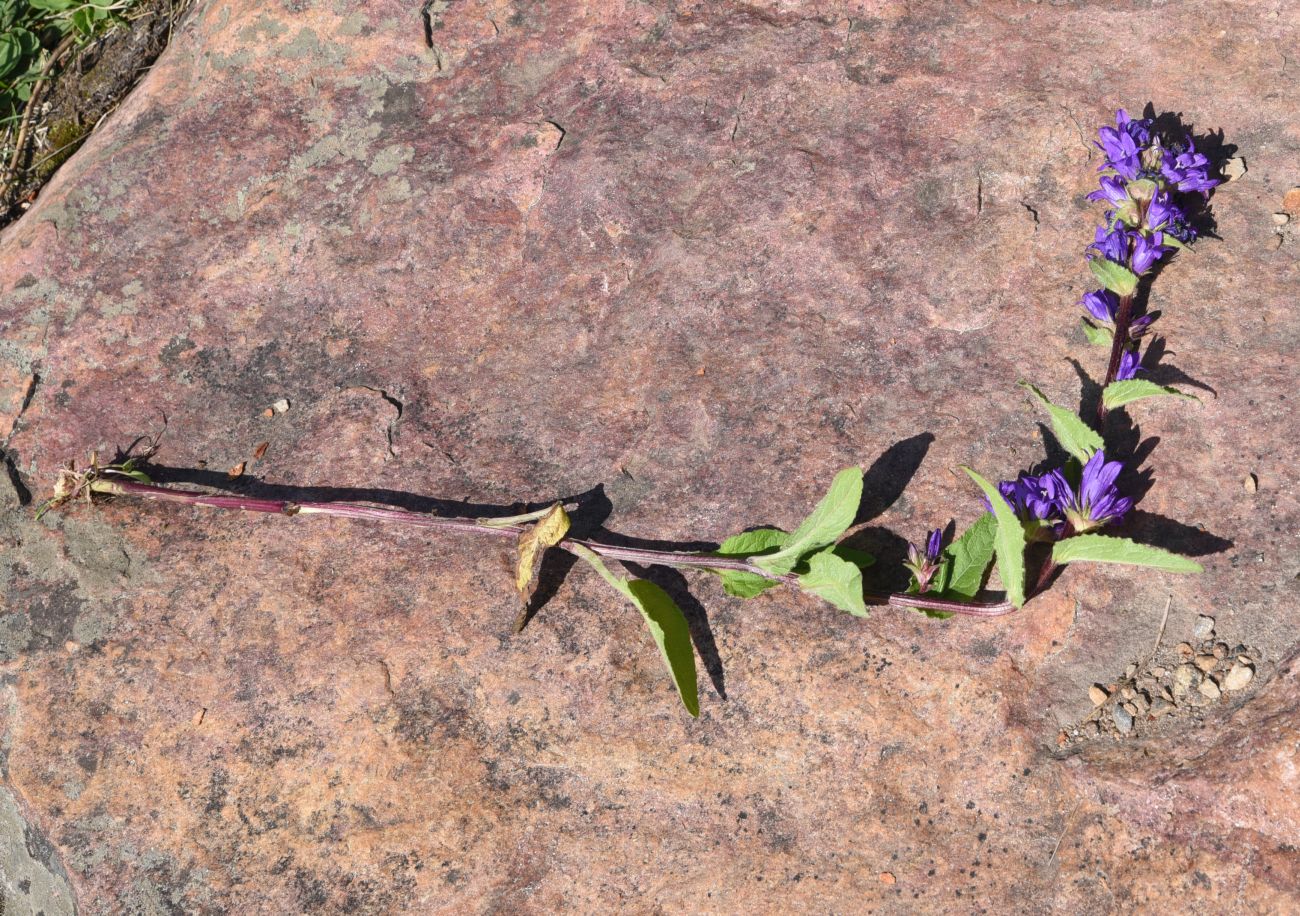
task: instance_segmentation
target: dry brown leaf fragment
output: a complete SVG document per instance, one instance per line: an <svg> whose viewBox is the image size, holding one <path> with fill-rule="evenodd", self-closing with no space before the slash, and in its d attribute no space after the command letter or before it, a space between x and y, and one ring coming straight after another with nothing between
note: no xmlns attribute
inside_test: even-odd
<svg viewBox="0 0 1300 916"><path fill-rule="evenodd" d="M542 557L546 549L558 543L570 529L570 519L561 504L557 503L533 525L520 534L518 542L518 562L516 568L515 586L525 601L529 598L536 585Z"/></svg>
<svg viewBox="0 0 1300 916"><path fill-rule="evenodd" d="M253 454L253 459L256 461L260 461L264 456L269 446L269 442L264 441L257 446Z"/></svg>

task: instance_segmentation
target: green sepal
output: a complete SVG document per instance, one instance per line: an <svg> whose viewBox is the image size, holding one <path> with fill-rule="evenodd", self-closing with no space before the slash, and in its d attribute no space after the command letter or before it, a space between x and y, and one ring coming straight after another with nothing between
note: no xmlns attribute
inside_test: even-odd
<svg viewBox="0 0 1300 916"><path fill-rule="evenodd" d="M1117 381L1107 385L1102 394L1102 403L1108 409L1113 409L1144 398L1159 396L1171 396L1199 402L1200 399L1193 395L1182 392L1174 388L1160 385L1145 379L1131 379L1129 380Z"/></svg>
<svg viewBox="0 0 1300 916"><path fill-rule="evenodd" d="M1198 573L1204 571L1200 564L1188 558L1157 547L1137 543L1128 539L1088 533L1067 538L1055 544L1052 553L1053 563L1063 565L1073 562L1089 562L1133 565L1180 573Z"/></svg>

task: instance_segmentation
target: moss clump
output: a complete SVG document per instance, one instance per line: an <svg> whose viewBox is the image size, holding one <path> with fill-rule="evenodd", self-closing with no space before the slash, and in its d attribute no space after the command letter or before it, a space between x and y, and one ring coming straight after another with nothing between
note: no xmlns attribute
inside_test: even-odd
<svg viewBox="0 0 1300 916"><path fill-rule="evenodd" d="M46 147L48 151L43 158L37 157L38 164L33 171L38 181L44 182L66 159L70 157L87 133L86 129L75 120L65 119L52 124L48 130Z"/></svg>

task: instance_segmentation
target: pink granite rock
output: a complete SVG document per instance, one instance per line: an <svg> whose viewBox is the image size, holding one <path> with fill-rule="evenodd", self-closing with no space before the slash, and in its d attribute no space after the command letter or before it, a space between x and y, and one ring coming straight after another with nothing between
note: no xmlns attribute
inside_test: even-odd
<svg viewBox="0 0 1300 916"><path fill-rule="evenodd" d="M407 912L700 911L1287 912L1300 906L1292 758L1300 703L1288 657L1296 642L1295 348L1296 239L1269 218L1298 180L1297 12L1277 3L1087 4L437 3L430 50L414 3L230 3L200 4L151 73L0 240L0 423L15 485L0 479L4 788L0 803L6 902L64 912ZM1159 437L1138 537L1201 556L1206 574L1185 578L1082 565L1010 618L942 621L885 609L862 622L785 591L740 603L709 580L666 578L692 615L707 682L698 722L682 714L639 617L587 571L574 569L520 637L503 549L339 520L252 518L121 502L31 519L64 461L160 435L160 478L259 492L332 487L330 495L445 510L600 493L609 531L631 538L714 541L755 524L794 525L841 466L870 467L866 541L896 557L900 540L981 511L957 464L1005 477L1043 457L1039 415L1014 384L1028 376L1066 405L1102 361L1077 330L1096 156L1088 138L1116 107L1151 103L1235 144L1250 170L1214 196L1218 234L1162 273L1152 295L1179 371L1202 386L1203 405L1136 404L1141 437ZM1148 658L1168 602L1163 654L1209 612L1222 639L1252 648L1260 671L1249 690L1142 727L1133 740L1069 736L1092 711L1087 689ZM269 447L233 484L226 470Z"/></svg>

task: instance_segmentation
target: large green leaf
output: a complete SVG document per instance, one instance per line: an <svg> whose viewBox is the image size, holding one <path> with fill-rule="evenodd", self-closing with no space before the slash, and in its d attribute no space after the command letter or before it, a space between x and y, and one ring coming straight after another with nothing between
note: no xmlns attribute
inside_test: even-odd
<svg viewBox="0 0 1300 916"><path fill-rule="evenodd" d="M1053 546L1052 560L1061 566L1073 562L1088 562L1122 564L1149 567L1171 572L1194 573L1204 571L1200 564L1190 559L1153 546L1139 544L1128 539L1089 533L1066 538Z"/></svg>
<svg viewBox="0 0 1300 916"><path fill-rule="evenodd" d="M994 554L997 522L993 514L985 513L958 538L944 550L945 566L945 578L939 591L942 597L946 599L970 601L984 586L985 577Z"/></svg>
<svg viewBox="0 0 1300 916"><path fill-rule="evenodd" d="M822 598L837 608L859 617L866 617L868 614L864 599L862 574L858 566L836 555L833 548L820 551L809 557L807 571L800 574L799 583L801 589Z"/></svg>
<svg viewBox="0 0 1300 916"><path fill-rule="evenodd" d="M1025 380L1019 383L1034 395L1047 410L1050 415L1053 431L1063 448L1082 463L1086 463L1093 453L1103 448L1103 441L1100 435L1091 428L1074 412L1053 404L1037 387Z"/></svg>
<svg viewBox="0 0 1300 916"><path fill-rule="evenodd" d="M827 493L812 512L775 553L755 558L753 562L757 566L778 575L790 572L804 556L836 541L852 523L857 513L862 496L863 476L860 468L855 466L843 470L837 474Z"/></svg>
<svg viewBox="0 0 1300 916"><path fill-rule="evenodd" d="M641 613L669 671L684 706L693 717L699 716L698 687L694 653L686 619L671 597L658 586L646 580L628 580L613 573L598 555L582 545L573 544L572 549L598 572L602 578L634 604Z"/></svg>
<svg viewBox="0 0 1300 916"><path fill-rule="evenodd" d="M1021 607L1025 600L1024 588L1025 574L1024 558L1025 534L1022 524L1004 498L996 488L976 472L968 467L962 468L985 493L992 508L997 526L994 541L995 553L999 575L1006 590L1008 599L1014 606Z"/></svg>
<svg viewBox="0 0 1300 916"><path fill-rule="evenodd" d="M1143 398L1158 396L1172 396L1199 402L1199 398L1167 386L1161 386L1144 378L1112 382L1103 390L1102 401L1106 409L1113 409Z"/></svg>
<svg viewBox="0 0 1300 916"><path fill-rule="evenodd" d="M1136 290L1138 283L1138 276L1126 267L1108 259L1100 257L1095 257L1088 261L1089 267L1096 278L1108 289L1123 297L1132 296Z"/></svg>

